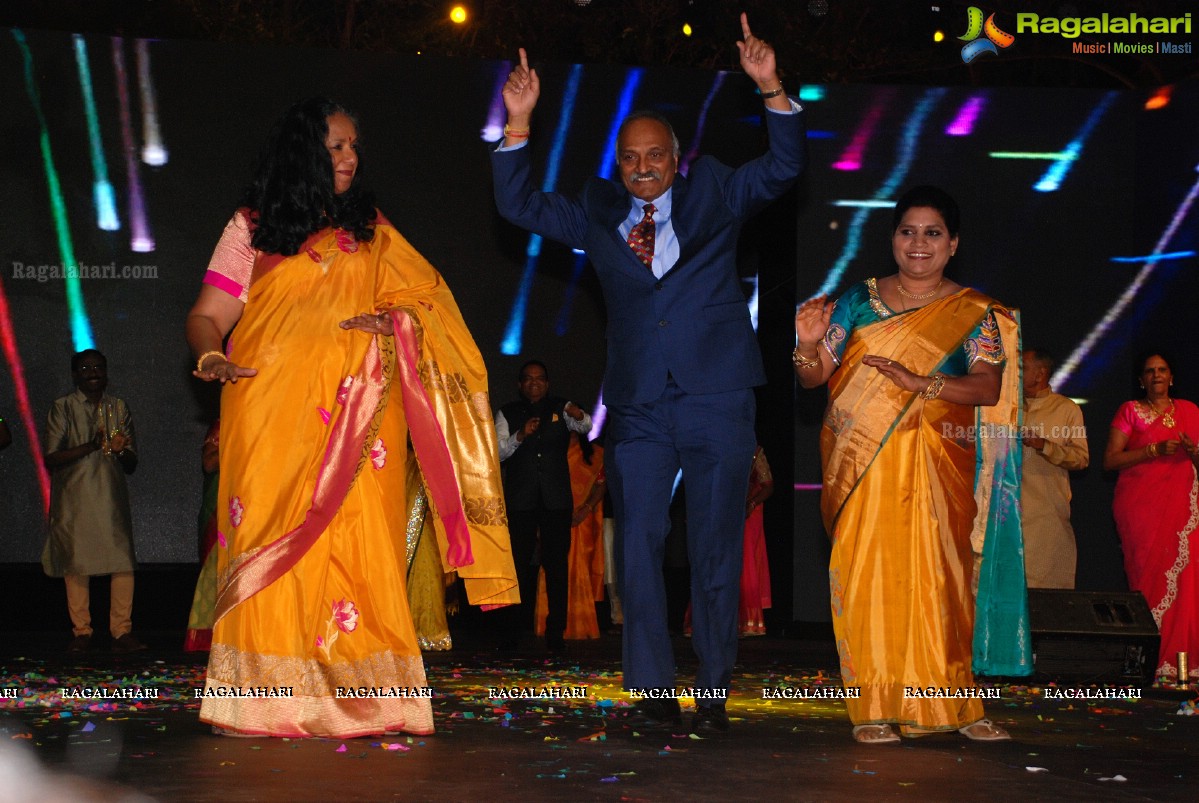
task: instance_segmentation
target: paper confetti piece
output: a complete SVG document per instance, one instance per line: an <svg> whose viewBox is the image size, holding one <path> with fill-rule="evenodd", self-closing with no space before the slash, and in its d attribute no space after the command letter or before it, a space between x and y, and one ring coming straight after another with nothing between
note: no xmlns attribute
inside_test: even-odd
<svg viewBox="0 0 1199 803"><path fill-rule="evenodd" d="M1031 766L1026 766L1026 770L1033 773L1040 772L1050 772L1047 768Z"/></svg>
<svg viewBox="0 0 1199 803"><path fill-rule="evenodd" d="M334 751L337 753L344 753L348 750L346 745L343 743Z"/></svg>
<svg viewBox="0 0 1199 803"><path fill-rule="evenodd" d="M1125 782L1128 780L1123 776L1118 774L1111 777L1102 777L1097 780L1104 782L1112 781L1119 782Z"/></svg>
<svg viewBox="0 0 1199 803"><path fill-rule="evenodd" d="M95 724L89 721L82 727L82 732L89 733L95 730Z"/></svg>

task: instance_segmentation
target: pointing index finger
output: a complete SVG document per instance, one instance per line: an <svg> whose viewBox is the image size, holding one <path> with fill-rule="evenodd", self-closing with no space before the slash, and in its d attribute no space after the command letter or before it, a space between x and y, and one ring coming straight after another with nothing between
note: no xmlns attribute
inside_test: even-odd
<svg viewBox="0 0 1199 803"><path fill-rule="evenodd" d="M747 15L744 11L740 16L740 20L743 34L743 39L747 41L752 38L753 35L748 23Z"/></svg>
<svg viewBox="0 0 1199 803"><path fill-rule="evenodd" d="M527 54L524 48L519 48L520 64L523 69L527 71L528 69L528 63Z"/></svg>

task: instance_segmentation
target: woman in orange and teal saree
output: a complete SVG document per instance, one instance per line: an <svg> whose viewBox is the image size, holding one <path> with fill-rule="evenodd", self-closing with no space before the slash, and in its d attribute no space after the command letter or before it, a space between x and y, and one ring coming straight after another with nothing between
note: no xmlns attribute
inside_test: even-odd
<svg viewBox="0 0 1199 803"><path fill-rule="evenodd" d="M469 601L487 608L517 602L484 364L449 290L436 270L374 209L372 197L357 186L357 125L343 108L321 98L290 108L272 131L242 206L226 227L187 323L188 341L198 359L195 376L222 383L217 585L214 632L200 718L225 734L350 737L400 731L421 734L433 732L431 699L405 587L409 548L432 518L442 567L464 577Z"/></svg>
<svg viewBox="0 0 1199 803"><path fill-rule="evenodd" d="M833 545L830 566L831 604L843 683L861 694L846 701L857 742L896 743L895 724L906 737L957 730L973 740L1007 739L1007 733L986 719L973 674L1020 675L1032 671L1018 508L1020 475L1018 324L1011 313L983 294L948 280L943 273L958 244L959 212L951 196L936 187L916 187L900 199L894 212L892 249L898 273L852 286L833 306L823 296L802 304L796 315L795 371L802 385L812 388L828 381L830 398L820 437L823 474L822 515Z"/></svg>

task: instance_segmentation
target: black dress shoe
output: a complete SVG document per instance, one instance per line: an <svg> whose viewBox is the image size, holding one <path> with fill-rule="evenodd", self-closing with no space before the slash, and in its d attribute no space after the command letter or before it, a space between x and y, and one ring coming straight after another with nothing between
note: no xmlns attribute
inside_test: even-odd
<svg viewBox="0 0 1199 803"><path fill-rule="evenodd" d="M670 730L677 731L681 729L681 710L677 699L671 698L664 699L644 699L636 705L627 722L632 727L637 730L657 731Z"/></svg>
<svg viewBox="0 0 1199 803"><path fill-rule="evenodd" d="M727 733L730 728L730 722L724 705L702 706L698 704L691 723L691 732L697 734L716 734Z"/></svg>
<svg viewBox="0 0 1199 803"><path fill-rule="evenodd" d="M67 653L83 653L88 651L91 645L91 635L81 635L73 638L66 650Z"/></svg>
<svg viewBox="0 0 1199 803"><path fill-rule="evenodd" d="M561 635L556 636L546 635L546 645L549 652L555 655L560 655L566 653L566 643Z"/></svg>

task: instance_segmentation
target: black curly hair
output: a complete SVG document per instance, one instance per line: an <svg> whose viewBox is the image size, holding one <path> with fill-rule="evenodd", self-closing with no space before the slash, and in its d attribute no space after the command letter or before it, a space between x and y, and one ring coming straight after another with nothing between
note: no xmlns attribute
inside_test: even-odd
<svg viewBox="0 0 1199 803"><path fill-rule="evenodd" d="M357 118L342 106L326 98L316 97L290 107L273 126L260 152L254 178L242 193L241 206L249 209L253 223L252 246L259 251L287 256L295 255L308 236L329 226L347 229L361 242L373 240L376 214L374 194L360 186L358 173L347 191L338 195L334 189L330 155L325 143L328 133L328 117L338 113L345 114L357 126Z"/></svg>

